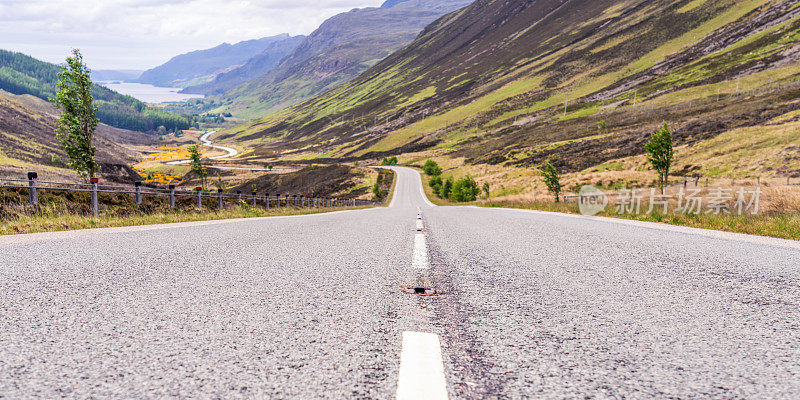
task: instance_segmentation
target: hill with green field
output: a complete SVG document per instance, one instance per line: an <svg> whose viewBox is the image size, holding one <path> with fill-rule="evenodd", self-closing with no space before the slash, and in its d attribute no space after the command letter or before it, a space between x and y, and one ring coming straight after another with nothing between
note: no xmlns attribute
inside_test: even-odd
<svg viewBox="0 0 800 400"><path fill-rule="evenodd" d="M155 132L162 126L169 131L181 130L190 128L193 123L191 117L172 113L156 108L148 106L135 98L118 93L100 85L95 84L92 91L95 102L98 107L98 118L104 123L114 127L145 132ZM13 94L21 95L25 94L34 96L44 100L48 100L54 97L57 89L58 75L61 70L61 66L41 61L21 53L0 50L0 89Z"/></svg>
<svg viewBox="0 0 800 400"><path fill-rule="evenodd" d="M564 172L585 174L646 168L641 156L648 137L664 120L672 127L679 152L677 174L730 175L800 175L798 123L800 110L800 3L796 0L539 0L479 1L435 21L413 41L353 80L315 98L225 132L226 141L247 147L249 157L303 160L367 160L388 155L424 153L451 160L453 165L482 165L507 168L532 167L549 158Z"/></svg>

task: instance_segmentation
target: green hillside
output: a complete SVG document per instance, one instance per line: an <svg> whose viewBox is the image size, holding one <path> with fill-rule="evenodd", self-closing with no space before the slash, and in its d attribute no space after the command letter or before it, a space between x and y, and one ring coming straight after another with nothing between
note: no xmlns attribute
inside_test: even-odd
<svg viewBox="0 0 800 400"><path fill-rule="evenodd" d="M99 85L94 85L92 93L99 110L98 115L99 121L114 127L145 132L155 132L161 125L170 131L186 129L190 128L193 123L190 117L171 113L166 111L151 107L132 97L123 95ZM62 68L56 65L40 61L25 54L0 50L0 89L15 94L28 94L46 100L55 97L56 87L58 79L57 74Z"/></svg>
<svg viewBox="0 0 800 400"><path fill-rule="evenodd" d="M261 117L269 112L290 106L334 88L354 78L394 52L414 40L421 30L436 19L449 12L468 5L471 0L416 0L392 4L379 8L372 7L359 9L337 15L327 20L301 43L268 73L232 88L219 97L225 106L216 111L230 111L235 115L247 118Z"/></svg>
<svg viewBox="0 0 800 400"><path fill-rule="evenodd" d="M467 163L507 166L533 166L550 157L564 171L584 171L641 154L648 135L664 120L676 129L675 135L680 145L692 146L751 127L768 127L776 121L792 121L797 118L800 70L800 5L797 0L682 0L570 0L566 1L478 0L470 6L446 16L429 26L417 39L354 80L312 100L226 132L228 140L250 147L253 157L361 159L430 150ZM722 173L738 166L707 167L697 160L685 160L684 172ZM800 173L800 167L788 161L782 173ZM780 151L795 144L791 140L769 151Z"/></svg>

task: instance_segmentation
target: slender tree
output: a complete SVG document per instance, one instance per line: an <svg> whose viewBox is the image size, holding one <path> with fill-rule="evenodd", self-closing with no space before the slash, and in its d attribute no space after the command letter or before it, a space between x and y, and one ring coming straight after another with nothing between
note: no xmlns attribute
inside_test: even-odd
<svg viewBox="0 0 800 400"><path fill-rule="evenodd" d="M84 63L79 49L74 49L71 57L67 57L65 68L58 74L58 78L56 98L51 100L55 107L62 111L56 127L56 136L69 158L68 165L80 174L92 178L98 173L99 167L95 160L96 148L92 145L95 130L99 121L96 116L97 108L94 104L91 91L93 86L90 77L90 71Z"/></svg>
<svg viewBox="0 0 800 400"><path fill-rule="evenodd" d="M674 155L671 133L668 125L665 121L662 126L653 134L649 142L644 146L648 154L647 159L659 175L659 184L664 194L668 181L669 173Z"/></svg>
<svg viewBox="0 0 800 400"><path fill-rule="evenodd" d="M204 167L202 161L202 155L199 148L199 145L195 144L188 148L189 154L190 166L191 170L199 176L201 180L201 185L205 190L205 179L208 171Z"/></svg>
<svg viewBox="0 0 800 400"><path fill-rule="evenodd" d="M543 179L545 184L550 192L555 196L555 200L557 203L560 202L560 193L562 189L562 186L560 182L560 176L558 171L555 166L551 164L550 160L546 160L540 168Z"/></svg>

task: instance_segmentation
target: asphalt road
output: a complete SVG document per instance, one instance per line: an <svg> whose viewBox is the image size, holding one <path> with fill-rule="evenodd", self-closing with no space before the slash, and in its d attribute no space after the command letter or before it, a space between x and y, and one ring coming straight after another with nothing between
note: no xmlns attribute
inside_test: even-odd
<svg viewBox="0 0 800 400"><path fill-rule="evenodd" d="M433 398L439 383L451 398L800 398L800 245L794 242L671 227L514 210L432 206L422 197L417 172L400 168L396 194L390 207L316 215L0 237L0 398L393 398L423 387ZM404 294L401 289L417 283L436 288L441 294L427 297ZM416 233L419 211L424 232Z"/></svg>

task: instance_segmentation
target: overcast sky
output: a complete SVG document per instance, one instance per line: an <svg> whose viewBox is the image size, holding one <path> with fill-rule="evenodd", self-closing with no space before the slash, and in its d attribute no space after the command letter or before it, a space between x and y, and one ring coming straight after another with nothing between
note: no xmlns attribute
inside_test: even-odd
<svg viewBox="0 0 800 400"><path fill-rule="evenodd" d="M330 16L356 8L381 5L384 0L0 0L0 48L22 52L46 61L61 63L72 48L80 48L91 69L147 69L161 64L174 56L188 51L212 47L224 42L231 43L284 33L297 34L309 34Z"/></svg>

